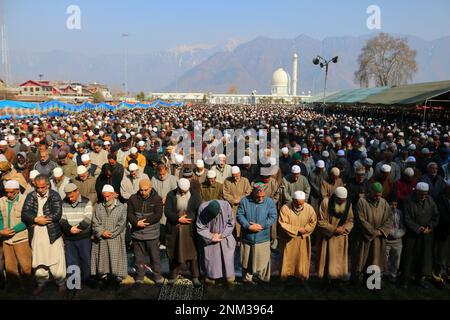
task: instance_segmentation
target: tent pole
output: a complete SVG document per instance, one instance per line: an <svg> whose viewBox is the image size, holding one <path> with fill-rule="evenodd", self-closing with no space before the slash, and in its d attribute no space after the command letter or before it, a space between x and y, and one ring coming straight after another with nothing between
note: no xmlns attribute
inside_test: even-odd
<svg viewBox="0 0 450 320"><path fill-rule="evenodd" d="M426 100L425 103L424 109L423 124L425 124L426 118L426 113L428 100Z"/></svg>

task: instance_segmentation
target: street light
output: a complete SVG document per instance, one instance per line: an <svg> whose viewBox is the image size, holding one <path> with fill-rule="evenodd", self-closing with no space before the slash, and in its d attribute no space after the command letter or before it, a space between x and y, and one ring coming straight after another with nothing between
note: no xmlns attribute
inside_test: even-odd
<svg viewBox="0 0 450 320"><path fill-rule="evenodd" d="M320 63L320 67L323 68L325 67L325 80L324 87L323 106L323 114L325 110L326 98L327 79L328 75L328 67L330 62L337 63L338 61L338 56L336 56L333 58L329 60L327 60L322 57L318 55L317 57L313 59L313 64L315 65L319 65Z"/></svg>
<svg viewBox="0 0 450 320"><path fill-rule="evenodd" d="M124 88L126 97L128 97L128 93L127 68L127 47L126 38L130 35L126 33L123 33L122 36L124 39L125 52L124 57Z"/></svg>

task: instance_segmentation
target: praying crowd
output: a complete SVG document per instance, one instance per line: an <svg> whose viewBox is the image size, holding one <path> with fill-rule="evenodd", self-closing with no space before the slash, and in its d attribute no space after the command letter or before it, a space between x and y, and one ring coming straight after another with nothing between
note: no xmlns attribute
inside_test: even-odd
<svg viewBox="0 0 450 320"><path fill-rule="evenodd" d="M150 268L152 280L159 285L175 283L180 274L189 274L194 286L213 285L223 281L229 285L271 283L274 253L279 253L279 278L283 281L298 279L298 285L308 289L310 274L323 280L324 284L339 290L349 281L356 285L365 285L369 267L377 266L385 280L407 289L413 283L425 289L434 284L445 290L450 286L450 124L446 122L422 123L409 118L386 120L382 114L354 114L344 108L333 114L301 106L271 105L193 105L184 107L82 112L74 115L0 120L0 288L8 290L25 289L39 296L49 281L55 282L62 297L66 294L68 279L75 265L80 269L82 288L111 285L117 287L129 274L130 252L136 269L134 280L136 284L142 284ZM189 154L177 147L179 140L173 133L179 129L192 135L197 121L201 122L203 131L213 128L223 132L228 129L268 129L271 143L263 144L260 136L243 136L230 143L231 135L209 136L201 143L202 155L196 158L193 143ZM161 253L168 254L169 272L162 272ZM243 145L243 158L238 151L227 157L227 149L231 144L236 150ZM262 163L252 148L257 147L270 161ZM270 130L278 130L279 145L272 144ZM242 277L236 277L236 263L242 270Z"/></svg>

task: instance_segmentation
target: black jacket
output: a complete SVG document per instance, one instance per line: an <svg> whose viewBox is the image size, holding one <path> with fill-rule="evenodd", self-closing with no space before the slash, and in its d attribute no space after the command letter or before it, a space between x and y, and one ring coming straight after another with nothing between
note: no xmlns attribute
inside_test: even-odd
<svg viewBox="0 0 450 320"><path fill-rule="evenodd" d="M52 245L55 241L62 236L62 230L59 222L61 218L62 214L62 200L57 191L49 190L49 194L47 202L44 204L43 211L44 215L52 219L52 223L47 225L48 234ZM33 237L34 226L35 224L34 220L37 216L38 210L38 196L36 190L27 195L23 207L22 211L21 218L28 228L30 243Z"/></svg>
<svg viewBox="0 0 450 320"><path fill-rule="evenodd" d="M159 223L163 213L163 204L162 199L155 190L152 190L150 195L147 199L143 199L139 193L132 195L127 202L127 214L128 220L132 226L131 233L132 233L131 237L139 240L150 240L159 238L160 234L160 225ZM150 225L145 228L141 228L137 227L138 221L145 218Z"/></svg>

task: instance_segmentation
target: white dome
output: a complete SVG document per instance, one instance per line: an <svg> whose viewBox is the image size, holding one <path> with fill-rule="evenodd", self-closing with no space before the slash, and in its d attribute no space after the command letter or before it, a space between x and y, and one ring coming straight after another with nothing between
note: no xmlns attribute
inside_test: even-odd
<svg viewBox="0 0 450 320"><path fill-rule="evenodd" d="M289 77L286 71L283 70L283 68L279 68L273 73L272 80L272 86L283 87L288 87L289 85Z"/></svg>

